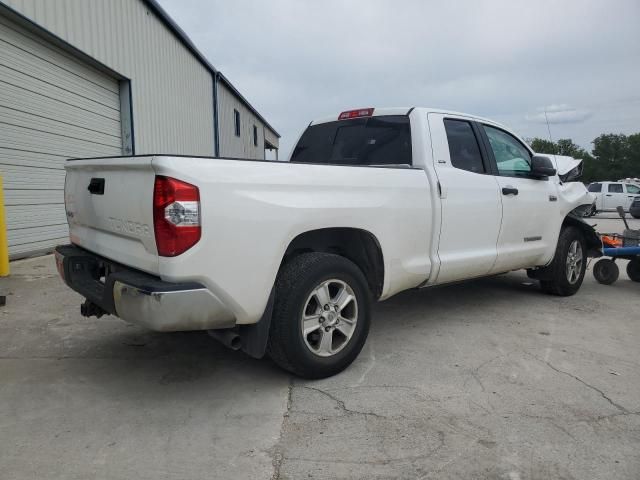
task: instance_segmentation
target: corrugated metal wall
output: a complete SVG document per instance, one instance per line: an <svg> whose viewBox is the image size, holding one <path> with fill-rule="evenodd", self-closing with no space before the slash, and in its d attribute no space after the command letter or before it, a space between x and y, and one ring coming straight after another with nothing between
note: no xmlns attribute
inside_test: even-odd
<svg viewBox="0 0 640 480"><path fill-rule="evenodd" d="M77 48L113 70L131 79L136 154L164 153L203 155L214 155L213 100L213 82L211 74L141 0L2 0L8 5Z"/></svg>
<svg viewBox="0 0 640 480"><path fill-rule="evenodd" d="M0 171L4 178L9 249L12 259L50 248L66 241L68 233L62 193L64 184L64 164L67 157L89 155L120 155L122 151L120 120L120 99L118 79L111 77L74 57L45 39L15 23L0 12Z"/></svg>
<svg viewBox="0 0 640 480"><path fill-rule="evenodd" d="M270 130L271 129L265 128L264 134L265 138L265 140L273 146L277 148L279 147L279 138Z"/></svg>
<svg viewBox="0 0 640 480"><path fill-rule="evenodd" d="M218 82L218 101L219 109L218 116L219 126L220 148L221 156L235 157L255 159L264 159L264 133L267 129L262 127L264 125L231 91L222 82ZM234 109L240 113L241 136L235 136ZM253 126L256 125L258 132L258 145L254 146Z"/></svg>

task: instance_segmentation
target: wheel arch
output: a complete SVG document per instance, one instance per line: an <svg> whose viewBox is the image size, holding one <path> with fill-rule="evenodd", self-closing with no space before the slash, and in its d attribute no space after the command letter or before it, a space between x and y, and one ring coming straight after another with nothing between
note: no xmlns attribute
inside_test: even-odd
<svg viewBox="0 0 640 480"><path fill-rule="evenodd" d="M311 252L331 253L343 256L353 262L363 273L374 298L378 299L382 293L384 282L384 261L381 246L375 235L364 229L341 227L325 228L312 230L301 233L291 240L284 253L279 270L289 260L299 254ZM262 358L266 351L275 299L275 291L272 287L267 305L260 320L256 324L240 325L236 329L241 338L241 349L246 353L255 358Z"/></svg>
<svg viewBox="0 0 640 480"><path fill-rule="evenodd" d="M281 266L292 257L302 253L315 252L333 253L347 258L359 267L364 274L373 296L376 300L381 296L383 289L385 272L384 267L384 259L381 246L376 236L372 233L364 229L345 227L330 227L306 231L296 236L288 245L282 260Z"/></svg>
<svg viewBox="0 0 640 480"><path fill-rule="evenodd" d="M584 236L587 248L587 255L590 257L598 257L602 255L602 243L600 238L593 227L587 223L581 218L568 214L563 221L561 229L567 228L569 226L577 228Z"/></svg>

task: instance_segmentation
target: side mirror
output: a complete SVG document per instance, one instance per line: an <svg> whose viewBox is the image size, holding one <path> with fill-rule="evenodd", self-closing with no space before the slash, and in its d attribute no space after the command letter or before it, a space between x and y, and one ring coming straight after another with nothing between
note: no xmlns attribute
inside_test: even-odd
<svg viewBox="0 0 640 480"><path fill-rule="evenodd" d="M544 178L555 175L556 171L550 158L542 155L533 155L531 161L531 176L538 178Z"/></svg>

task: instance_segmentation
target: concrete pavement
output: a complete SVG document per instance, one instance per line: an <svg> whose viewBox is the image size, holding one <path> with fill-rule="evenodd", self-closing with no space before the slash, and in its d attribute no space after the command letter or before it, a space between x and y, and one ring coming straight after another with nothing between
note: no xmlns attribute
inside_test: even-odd
<svg viewBox="0 0 640 480"><path fill-rule="evenodd" d="M79 315L80 297L66 288L58 278L51 257L13 263L11 277L2 281L9 294L7 306L0 308L0 470L2 479L282 479L497 478L636 479L640 477L640 285L628 280L623 269L619 282L609 287L596 284L589 270L582 290L572 298L547 297L520 272L445 288L406 292L378 305L368 343L354 366L332 378L314 382L292 379L266 360L256 361L220 346L204 334L154 334L111 317L87 320Z"/></svg>

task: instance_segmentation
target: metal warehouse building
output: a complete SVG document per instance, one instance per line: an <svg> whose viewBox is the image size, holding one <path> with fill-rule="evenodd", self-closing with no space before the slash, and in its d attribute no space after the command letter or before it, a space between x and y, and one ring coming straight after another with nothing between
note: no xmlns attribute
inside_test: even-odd
<svg viewBox="0 0 640 480"><path fill-rule="evenodd" d="M176 154L264 159L266 150L277 152L279 135L219 71L214 68L154 0L0 0L0 172L3 176L10 257L16 258L48 250L68 239L63 197L64 163L66 158L142 154Z"/></svg>

